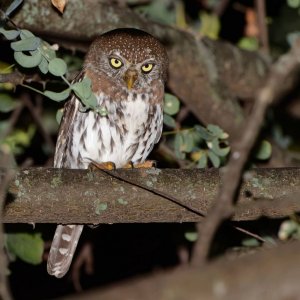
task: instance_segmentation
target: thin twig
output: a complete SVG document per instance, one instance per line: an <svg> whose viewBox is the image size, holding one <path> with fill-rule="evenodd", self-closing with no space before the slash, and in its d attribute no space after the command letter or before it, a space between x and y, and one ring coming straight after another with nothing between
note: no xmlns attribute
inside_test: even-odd
<svg viewBox="0 0 300 300"><path fill-rule="evenodd" d="M268 30L266 22L266 15L265 0L256 0L255 3L256 10L257 14L258 25L259 29L259 38L261 46L261 50L266 54L269 54L269 47Z"/></svg>
<svg viewBox="0 0 300 300"><path fill-rule="evenodd" d="M8 125L6 129L0 134L0 140L4 139L10 133L14 127L24 107L24 105L21 101L16 108L15 108L10 117L8 121Z"/></svg>
<svg viewBox="0 0 300 300"><path fill-rule="evenodd" d="M265 239L260 236L245 229L237 226L234 226L235 229L248 235L264 243L270 243L268 244L274 245L274 243L273 243L269 240Z"/></svg>
<svg viewBox="0 0 300 300"><path fill-rule="evenodd" d="M235 145L232 145L232 153L227 166L222 170L221 185L219 191L218 196L213 205L210 209L203 223L198 224L199 238L195 245L192 260L192 264L197 266L203 264L207 258L212 240L217 229L223 220L230 218L234 212L234 203L241 181L242 172L252 149L264 120L265 113L269 105L273 103L294 86L300 67L299 61L300 53L300 39L296 40L291 50L288 54L282 56L272 67L268 76L265 85L260 89L255 103L253 109L240 133L240 137Z"/></svg>
<svg viewBox="0 0 300 300"><path fill-rule="evenodd" d="M29 97L29 94L27 93L23 93L21 99L24 104L29 110L41 133L44 139L48 145L51 150L54 151L55 145L54 147L54 143L51 138L51 137L45 128L43 124L42 120L35 107L32 103Z"/></svg>
<svg viewBox="0 0 300 300"><path fill-rule="evenodd" d="M178 158L172 149L169 148L164 142L160 142L159 146L158 147L157 152L161 155L166 157L166 156L173 160L177 163L180 168L186 168L188 164L187 161L183 160Z"/></svg>
<svg viewBox="0 0 300 300"><path fill-rule="evenodd" d="M12 73L4 74L0 74L0 83L11 83L15 85L19 85L23 83L24 81L25 75L20 73L19 71L15 71Z"/></svg>

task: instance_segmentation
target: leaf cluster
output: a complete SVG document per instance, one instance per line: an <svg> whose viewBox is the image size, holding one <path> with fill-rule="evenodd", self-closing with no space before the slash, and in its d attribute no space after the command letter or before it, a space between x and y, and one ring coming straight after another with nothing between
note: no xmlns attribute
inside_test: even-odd
<svg viewBox="0 0 300 300"><path fill-rule="evenodd" d="M92 91L91 80L86 77L82 80L78 82L71 83L64 77L68 71L67 65L63 59L57 57L55 46L52 46L48 43L37 37L31 32L27 30L20 29L15 26L15 29L7 29L2 26L0 28L0 32L7 40L12 41L10 45L14 53L14 58L19 65L25 68L38 68L41 73L45 75L45 74L49 73L54 76L61 77L68 87L62 91L58 92L50 91L51 90L40 91L28 86L30 88L55 101L59 102L67 99L72 92L81 100L83 107L83 111L92 110L101 115L105 116L107 113L105 109L98 106L96 98ZM8 19L8 15L21 4L22 1L16 0L10 6L4 14L7 21Z"/></svg>
<svg viewBox="0 0 300 300"><path fill-rule="evenodd" d="M218 126L210 124L206 128L197 124L193 128L185 129L176 129L176 122L173 116L179 112L180 104L178 98L173 95L166 93L164 100L164 124L169 127L175 129L175 131L163 133L166 135L174 135L173 144L174 152L178 159L184 160L188 158L192 161L192 165L201 168L207 167L210 163L215 167L219 167L224 161L230 151L227 140L229 136Z"/></svg>

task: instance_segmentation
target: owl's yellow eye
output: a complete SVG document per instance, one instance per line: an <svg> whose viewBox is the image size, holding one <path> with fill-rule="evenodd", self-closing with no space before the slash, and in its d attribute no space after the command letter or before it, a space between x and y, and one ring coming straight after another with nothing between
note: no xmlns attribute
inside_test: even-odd
<svg viewBox="0 0 300 300"><path fill-rule="evenodd" d="M121 62L122 61L116 58L111 58L110 60L110 64L113 68L118 69L124 64Z"/></svg>
<svg viewBox="0 0 300 300"><path fill-rule="evenodd" d="M151 63L147 63L142 66L142 71L145 73L149 73L153 68L153 64Z"/></svg>

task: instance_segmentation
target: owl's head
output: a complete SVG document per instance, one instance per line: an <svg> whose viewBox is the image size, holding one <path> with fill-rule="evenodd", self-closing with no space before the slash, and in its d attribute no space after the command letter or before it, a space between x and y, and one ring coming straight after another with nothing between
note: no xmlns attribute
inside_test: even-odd
<svg viewBox="0 0 300 300"><path fill-rule="evenodd" d="M155 38L151 35L143 31L135 29L124 28L110 31L102 35L95 40L90 47L85 62L85 67L93 70L93 72L100 76L104 76L110 79L109 81L114 84L116 88L131 90L139 90L151 85L157 81L164 83L167 77L168 59L166 51L163 45Z"/></svg>

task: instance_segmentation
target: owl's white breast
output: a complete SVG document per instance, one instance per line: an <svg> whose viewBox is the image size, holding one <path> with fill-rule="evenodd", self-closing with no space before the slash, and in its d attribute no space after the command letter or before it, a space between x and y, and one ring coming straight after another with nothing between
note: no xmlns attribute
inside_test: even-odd
<svg viewBox="0 0 300 300"><path fill-rule="evenodd" d="M162 114L160 104L155 104L155 108L151 107L147 98L136 97L135 100L130 93L128 100L124 101L109 101L102 93L98 98L99 102L106 107L108 114L106 117L102 117L91 111L84 113L80 113L79 118L82 118L82 126L79 128L74 128L72 150L75 155L77 154L80 159L81 163L75 161L71 168L87 168L91 161L100 162L114 162L117 168L123 166L130 161L134 163L144 161L152 149L157 137L157 129L161 133L162 123Z"/></svg>

